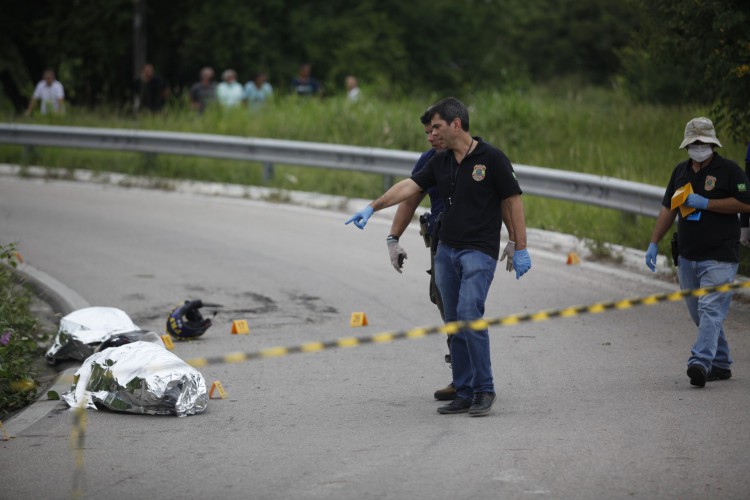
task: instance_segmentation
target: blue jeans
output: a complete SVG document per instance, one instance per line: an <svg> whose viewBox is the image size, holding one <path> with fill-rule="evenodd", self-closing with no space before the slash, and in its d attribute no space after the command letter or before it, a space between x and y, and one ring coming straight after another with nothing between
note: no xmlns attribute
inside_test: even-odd
<svg viewBox="0 0 750 500"><path fill-rule="evenodd" d="M497 260L481 252L474 250L459 250L440 243L435 258L435 278L443 302L445 322L478 320L484 316L485 302L494 276ZM475 331L464 329L450 338L450 347L453 378L458 397L471 402L475 393L482 392L495 393L491 366L489 334L487 329Z"/></svg>
<svg viewBox="0 0 750 500"><path fill-rule="evenodd" d="M724 332L723 323L727 315L731 300L732 292L716 292L699 297L686 297L685 301L692 320L698 327L698 333L697 338L692 348L688 364L700 364L708 373L713 365L728 370L733 362L731 357L728 343ZM678 272L681 289L691 289L725 284L733 281L738 269L738 264L713 260L701 261L692 261L679 256Z"/></svg>

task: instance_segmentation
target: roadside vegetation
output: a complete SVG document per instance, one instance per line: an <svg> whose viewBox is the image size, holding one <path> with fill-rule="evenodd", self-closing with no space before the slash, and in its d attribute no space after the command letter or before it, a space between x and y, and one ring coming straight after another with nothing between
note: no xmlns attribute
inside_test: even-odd
<svg viewBox="0 0 750 500"><path fill-rule="evenodd" d="M4 420L9 415L36 399L38 386L35 378L41 370L43 362L43 354L49 335L41 326L30 310L31 293L15 279L10 268L17 266L17 256L14 244L4 244L0 241L0 420Z"/></svg>
<svg viewBox="0 0 750 500"><path fill-rule="evenodd" d="M661 105L634 101L621 90L587 86L572 80L550 85L517 84L513 89L479 92L460 96L471 108L471 131L504 150L514 163L546 167L614 177L664 187L674 165L687 156L677 148L682 139L685 123L692 117L709 114L708 108L697 105ZM30 123L179 131L309 141L419 151L428 148L418 118L428 105L442 97L436 94L413 98L379 98L365 86L362 101L353 104L340 97L307 100L281 96L260 111L211 109L199 116L177 101L163 114L134 116L124 111L99 109L95 112L70 108L66 115L21 120ZM35 148L31 154L16 146L1 146L0 162L29 164L151 176L156 179L186 179L254 185L264 184L262 165L244 162L164 155L159 156L57 148ZM625 216L620 211L530 196L525 201L528 226L575 235L593 242L592 248L605 250L610 243L645 249L654 221L649 217ZM382 193L383 178L375 175L276 164L274 177L267 185L280 191L299 190L370 199ZM719 153L741 164L746 146L731 139L729 132L718 130L723 146ZM668 253L668 237L663 239L661 252Z"/></svg>

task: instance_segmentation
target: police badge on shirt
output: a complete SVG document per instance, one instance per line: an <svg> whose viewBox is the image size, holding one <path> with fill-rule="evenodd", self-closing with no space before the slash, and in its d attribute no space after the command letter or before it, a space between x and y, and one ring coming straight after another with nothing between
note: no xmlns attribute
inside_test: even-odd
<svg viewBox="0 0 750 500"><path fill-rule="evenodd" d="M486 166L484 165L478 164L473 167L472 174L472 179L475 181L479 182L485 179L486 175Z"/></svg>

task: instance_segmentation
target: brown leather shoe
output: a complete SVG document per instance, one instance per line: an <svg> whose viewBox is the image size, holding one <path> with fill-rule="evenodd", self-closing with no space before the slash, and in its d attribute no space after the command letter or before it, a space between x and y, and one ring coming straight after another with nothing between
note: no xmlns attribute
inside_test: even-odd
<svg viewBox="0 0 750 500"><path fill-rule="evenodd" d="M445 401L454 400L456 397L456 391L453 382L446 387L438 390L434 392L434 399L441 401Z"/></svg>

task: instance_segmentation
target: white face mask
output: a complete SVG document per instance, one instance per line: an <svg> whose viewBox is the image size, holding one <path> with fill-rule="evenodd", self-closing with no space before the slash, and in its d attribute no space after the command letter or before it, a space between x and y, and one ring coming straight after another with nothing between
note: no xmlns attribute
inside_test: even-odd
<svg viewBox="0 0 750 500"><path fill-rule="evenodd" d="M712 146L705 144L701 145L689 145L687 148L689 157L696 162L701 163L710 157L713 153Z"/></svg>

